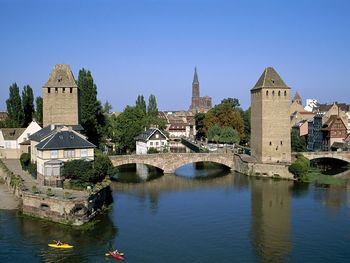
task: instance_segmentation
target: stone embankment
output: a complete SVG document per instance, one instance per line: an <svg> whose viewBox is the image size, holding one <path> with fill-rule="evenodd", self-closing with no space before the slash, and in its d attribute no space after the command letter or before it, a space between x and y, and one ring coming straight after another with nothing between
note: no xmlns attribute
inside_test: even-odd
<svg viewBox="0 0 350 263"><path fill-rule="evenodd" d="M274 164L264 163L257 163L251 156L243 154L234 154L235 171L236 171L249 176L276 178L294 180L294 176L288 170L288 164L278 163L280 164L272 163Z"/></svg>
<svg viewBox="0 0 350 263"><path fill-rule="evenodd" d="M21 171L19 160L0 160L0 177L7 186L9 190L13 193L12 200L19 199L19 208L24 214L45 219L56 222L66 224L79 226L91 220L113 201L112 198L109 179L97 185L91 190L80 191L56 188L52 188L38 185L35 180L28 173Z"/></svg>

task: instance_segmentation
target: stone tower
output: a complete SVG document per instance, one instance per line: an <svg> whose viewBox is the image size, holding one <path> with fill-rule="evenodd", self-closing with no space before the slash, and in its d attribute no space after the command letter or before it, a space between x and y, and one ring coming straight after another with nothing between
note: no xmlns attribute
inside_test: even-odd
<svg viewBox="0 0 350 263"><path fill-rule="evenodd" d="M302 99L298 92L296 90L296 92L292 100L292 104L294 102L298 104L302 105Z"/></svg>
<svg viewBox="0 0 350 263"><path fill-rule="evenodd" d="M284 82L278 74L272 67L268 67L264 71L254 87L251 91L251 155L256 158L258 162L267 163L276 163L280 162L289 163L291 162L291 150L290 127L290 89Z"/></svg>
<svg viewBox="0 0 350 263"><path fill-rule="evenodd" d="M69 65L65 64L57 64L52 71L47 82L43 87L43 125L44 127L51 124L57 124L74 125L79 124L79 90L72 73Z"/></svg>

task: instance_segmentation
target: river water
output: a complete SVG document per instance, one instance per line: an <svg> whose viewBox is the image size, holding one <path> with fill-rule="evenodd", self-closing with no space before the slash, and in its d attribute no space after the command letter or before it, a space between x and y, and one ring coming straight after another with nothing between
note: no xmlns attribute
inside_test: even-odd
<svg viewBox="0 0 350 263"><path fill-rule="evenodd" d="M15 211L0 210L0 262L116 262L103 254L111 247L124 251L126 255L126 262L156 263L161 262L286 262L350 262L350 193L347 187L327 187L295 183L289 181L252 178L235 173L219 171L219 178L216 168L205 169L188 165L177 170L177 175L165 175L153 180L134 184L112 183L114 202L109 211L98 218L100 221L93 230L83 232L56 224L22 216ZM76 246L71 250L56 250L46 246L53 239L70 243Z"/></svg>

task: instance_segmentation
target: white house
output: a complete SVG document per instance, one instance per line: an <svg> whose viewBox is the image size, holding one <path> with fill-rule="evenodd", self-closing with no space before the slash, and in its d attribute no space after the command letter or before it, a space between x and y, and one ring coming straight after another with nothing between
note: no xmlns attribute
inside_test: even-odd
<svg viewBox="0 0 350 263"><path fill-rule="evenodd" d="M27 128L4 128L0 129L0 148L9 149L20 149L20 144L28 140L30 135L34 134L35 133L41 129L41 127L34 121L32 121L28 126Z"/></svg>
<svg viewBox="0 0 350 263"><path fill-rule="evenodd" d="M147 152L150 148L154 148L161 152L168 148L168 140L169 140L165 134L163 132L156 128L151 128L143 132L135 138L136 142L136 154L147 154Z"/></svg>

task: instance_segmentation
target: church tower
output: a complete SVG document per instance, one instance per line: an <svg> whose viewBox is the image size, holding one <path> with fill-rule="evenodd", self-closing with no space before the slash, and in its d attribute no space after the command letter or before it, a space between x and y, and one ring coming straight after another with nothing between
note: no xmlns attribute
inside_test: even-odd
<svg viewBox="0 0 350 263"><path fill-rule="evenodd" d="M200 96L199 83L198 78L197 69L195 66L194 79L193 77L192 88L192 102L190 107L190 111L197 112L198 109L200 104Z"/></svg>
<svg viewBox="0 0 350 263"><path fill-rule="evenodd" d="M287 86L277 72L271 67L267 67L251 91L251 155L256 158L258 162L267 163L277 163L282 162L287 163L291 163L291 149L290 126L290 87Z"/></svg>
<svg viewBox="0 0 350 263"><path fill-rule="evenodd" d="M57 64L52 71L46 84L44 85L42 90L43 94L43 125L44 127L51 124L55 124L74 125L79 124L79 90L69 65L65 64Z"/></svg>

